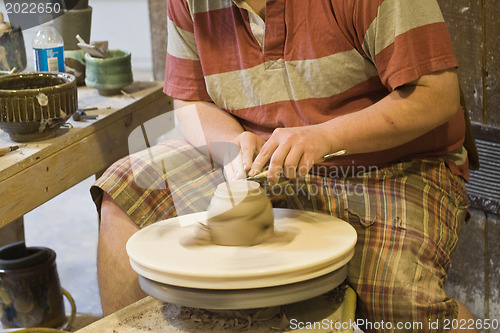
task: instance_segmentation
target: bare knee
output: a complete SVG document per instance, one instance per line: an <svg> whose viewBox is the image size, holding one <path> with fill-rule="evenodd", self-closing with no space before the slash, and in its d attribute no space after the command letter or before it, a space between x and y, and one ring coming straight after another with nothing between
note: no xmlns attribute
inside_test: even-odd
<svg viewBox="0 0 500 333"><path fill-rule="evenodd" d="M134 224L132 220L123 210L110 195L104 192L100 210L100 222L101 226L106 228L112 226L116 223L120 223L126 221L133 225L135 227L134 229L138 230L139 228Z"/></svg>
<svg viewBox="0 0 500 333"><path fill-rule="evenodd" d="M139 230L138 226L130 218L122 209L108 194L104 193L101 208L101 218L99 232L99 249L111 251L108 256L118 258L126 255L125 250L126 243L133 234Z"/></svg>
<svg viewBox="0 0 500 333"><path fill-rule="evenodd" d="M126 251L126 243L131 236L139 229L130 218L109 195L104 194L101 209L101 224L100 228L97 261L98 280L101 299L102 310L105 315L112 313L132 303L145 296L138 284L137 279L137 275L131 268Z"/></svg>

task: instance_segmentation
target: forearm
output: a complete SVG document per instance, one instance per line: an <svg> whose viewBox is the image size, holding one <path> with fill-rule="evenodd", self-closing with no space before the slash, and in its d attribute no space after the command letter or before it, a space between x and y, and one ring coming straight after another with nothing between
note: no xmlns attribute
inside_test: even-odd
<svg viewBox="0 0 500 333"><path fill-rule="evenodd" d="M362 110L338 117L324 123L308 126L292 128L276 129L271 136L263 146L251 167L249 175L255 175L269 162L268 182L272 183L276 182L282 172L288 178L306 175L314 163L322 158L326 154L346 149L351 154L357 154L381 151L402 145L430 131L454 117L459 110L459 91L457 75L453 70L424 76L419 79L393 92L383 99Z"/></svg>
<svg viewBox="0 0 500 333"><path fill-rule="evenodd" d="M352 154L375 152L396 147L415 139L453 118L460 109L458 80L454 71L448 71L433 75L428 75L409 85L404 86L393 92L377 103L363 110L340 117L319 125L319 127L332 144L331 152L346 149Z"/></svg>
<svg viewBox="0 0 500 333"><path fill-rule="evenodd" d="M214 104L207 102L191 102L174 99L174 105L175 115L178 121L181 132L183 136L188 142L194 146L202 146L212 142L234 142L236 137L244 131L243 127L239 123L234 117ZM194 106L191 108L185 108L188 106Z"/></svg>

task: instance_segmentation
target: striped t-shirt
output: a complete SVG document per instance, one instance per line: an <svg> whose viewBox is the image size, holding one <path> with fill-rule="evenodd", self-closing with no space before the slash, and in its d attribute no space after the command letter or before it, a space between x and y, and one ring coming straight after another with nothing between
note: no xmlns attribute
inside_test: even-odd
<svg viewBox="0 0 500 333"><path fill-rule="evenodd" d="M168 0L168 46L164 92L172 97L187 100L211 101L237 118L245 129L267 139L275 128L299 126L321 123L336 117L363 109L378 101L400 86L432 72L457 67L448 32L436 0L267 0L265 22L242 0ZM413 157L438 157L459 149L463 143L465 127L463 115L460 111L454 119L417 139L398 147L375 153L352 155L327 162L334 165L379 166Z"/></svg>

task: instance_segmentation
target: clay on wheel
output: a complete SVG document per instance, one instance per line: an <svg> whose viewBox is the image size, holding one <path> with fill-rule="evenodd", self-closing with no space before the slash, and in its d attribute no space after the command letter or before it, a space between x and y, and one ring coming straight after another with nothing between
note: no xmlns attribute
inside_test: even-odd
<svg viewBox="0 0 500 333"><path fill-rule="evenodd" d="M242 180L227 182L218 185L207 211L207 228L212 244L231 246L250 246L260 244L273 234L274 228L274 219L271 202L257 182Z"/></svg>

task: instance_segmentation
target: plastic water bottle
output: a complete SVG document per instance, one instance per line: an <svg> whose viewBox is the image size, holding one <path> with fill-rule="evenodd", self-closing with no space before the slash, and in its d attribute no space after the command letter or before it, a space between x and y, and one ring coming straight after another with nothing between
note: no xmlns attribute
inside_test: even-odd
<svg viewBox="0 0 500 333"><path fill-rule="evenodd" d="M64 55L64 41L62 37L53 26L52 21L42 24L40 29L33 38L32 45L34 51L35 69L36 71L51 72L65 72Z"/></svg>

